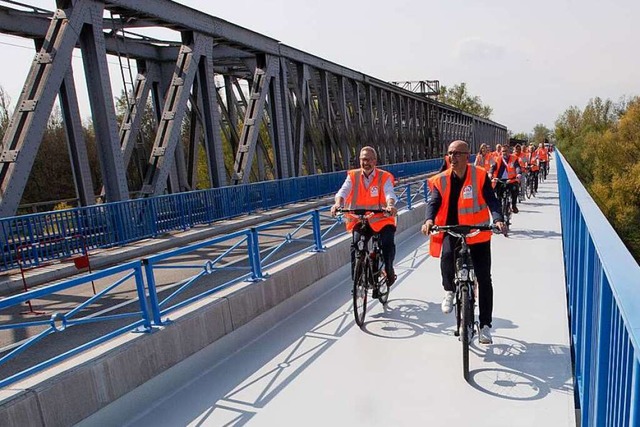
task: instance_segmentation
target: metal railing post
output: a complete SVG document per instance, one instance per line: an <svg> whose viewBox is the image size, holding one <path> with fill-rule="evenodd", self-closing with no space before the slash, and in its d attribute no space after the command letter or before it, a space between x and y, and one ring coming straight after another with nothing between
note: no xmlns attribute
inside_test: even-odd
<svg viewBox="0 0 640 427"><path fill-rule="evenodd" d="M261 264L259 244L258 233L256 228L251 228L248 234L248 242L249 258L252 274L252 280L256 281L264 279L261 268Z"/></svg>
<svg viewBox="0 0 640 427"><path fill-rule="evenodd" d="M149 296L150 309L151 311L153 322L155 325L160 326L163 324L161 319L156 286L155 281L153 268L153 264L148 261L150 260L146 259L142 259L142 263L144 266Z"/></svg>
<svg viewBox="0 0 640 427"><path fill-rule="evenodd" d="M323 252L324 248L322 242L322 235L320 223L320 215L319 210L315 209L312 213L312 219L314 238L315 245L314 252Z"/></svg>
<svg viewBox="0 0 640 427"><path fill-rule="evenodd" d="M142 262L135 267L135 273L134 271L137 292L140 303L140 308L142 312L144 329L148 331L151 330L151 320L146 298L144 286L144 282L142 272Z"/></svg>
<svg viewBox="0 0 640 427"><path fill-rule="evenodd" d="M409 182L407 185L407 193L406 191L407 197L407 209L410 210L412 209L412 204L411 189L411 185Z"/></svg>

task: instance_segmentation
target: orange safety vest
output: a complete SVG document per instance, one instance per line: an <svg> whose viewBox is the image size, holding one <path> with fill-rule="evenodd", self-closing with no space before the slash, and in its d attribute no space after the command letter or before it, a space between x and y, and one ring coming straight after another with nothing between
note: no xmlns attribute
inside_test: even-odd
<svg viewBox="0 0 640 427"><path fill-rule="evenodd" d="M387 181L394 182L394 178L392 174L383 170L376 168L368 189L365 187L361 169L353 169L348 172L352 185L352 190L345 200L345 209L363 209L367 210L378 209L383 209L386 205L386 196L384 193L384 186ZM378 232L386 225L396 225L396 218L379 213L369 218L369 223L372 230ZM347 231L351 232L357 223L357 217L353 215L345 215Z"/></svg>
<svg viewBox="0 0 640 427"><path fill-rule="evenodd" d="M538 148L536 151L538 157L540 161L544 161L547 162L548 160L548 153L546 149L547 148Z"/></svg>
<svg viewBox="0 0 640 427"><path fill-rule="evenodd" d="M532 172L539 171L539 162L538 158L537 151L534 151L531 155L530 163L531 167Z"/></svg>
<svg viewBox="0 0 640 427"><path fill-rule="evenodd" d="M483 169L488 172L490 168L494 161L492 153L486 153L483 157L479 152L476 156L480 158L481 159L477 162L481 164L477 164L475 165Z"/></svg>
<svg viewBox="0 0 640 427"><path fill-rule="evenodd" d="M507 172L507 179L508 183L516 182L517 178L516 167L516 162L518 162L518 157L510 153L508 160L506 164ZM501 165L505 161L501 155L497 160L493 178L500 178L497 176Z"/></svg>
<svg viewBox="0 0 640 427"><path fill-rule="evenodd" d="M520 161L522 169L523 168L529 164L530 160L530 156L528 152L524 152L524 151L520 153L520 157L519 155L518 157Z"/></svg>
<svg viewBox="0 0 640 427"><path fill-rule="evenodd" d="M490 212L481 191L488 176L481 168L468 164L465 179L458 201L458 224L463 225L490 225ZM430 179L432 186L438 190L442 197L442 203L437 213L434 221L434 225L446 225L450 195L452 170L450 169L435 176ZM440 257L444 233L430 235L430 255L434 257ZM486 242L491 239L491 231L483 231L475 236L467 238L467 243L472 244Z"/></svg>

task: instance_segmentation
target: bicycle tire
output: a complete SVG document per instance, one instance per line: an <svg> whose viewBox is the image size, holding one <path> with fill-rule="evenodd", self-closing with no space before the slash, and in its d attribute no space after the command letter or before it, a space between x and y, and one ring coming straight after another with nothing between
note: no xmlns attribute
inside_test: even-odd
<svg viewBox="0 0 640 427"><path fill-rule="evenodd" d="M502 210L504 222L508 225L507 226L511 225L510 220L511 215L509 202L505 189L505 193L503 194L502 203Z"/></svg>
<svg viewBox="0 0 640 427"><path fill-rule="evenodd" d="M526 178L525 187L525 194L527 199L530 199L532 196L532 179L529 177Z"/></svg>
<svg viewBox="0 0 640 427"><path fill-rule="evenodd" d="M461 314L461 303L460 305L461 299L459 293L456 292L455 310L456 324L456 328L453 335L458 337L460 336Z"/></svg>
<svg viewBox="0 0 640 427"><path fill-rule="evenodd" d="M460 294L461 304L461 315L460 324L461 326L460 331L461 335L460 339L462 344L463 377L467 382L469 378L469 347L470 335L469 324L473 322L472 318L470 318L470 313L472 309L469 306L470 302L468 293L469 291L468 285L466 287L462 287Z"/></svg>
<svg viewBox="0 0 640 427"><path fill-rule="evenodd" d="M363 326L366 315L368 293L366 284L367 278L366 268L367 268L366 262L362 259L357 259L355 269L353 285L353 306L355 322L359 327Z"/></svg>

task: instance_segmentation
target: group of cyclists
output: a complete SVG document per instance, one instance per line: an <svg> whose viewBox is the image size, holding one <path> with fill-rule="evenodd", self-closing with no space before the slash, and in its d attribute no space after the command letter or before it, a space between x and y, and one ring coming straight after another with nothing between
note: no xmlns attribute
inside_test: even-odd
<svg viewBox="0 0 640 427"><path fill-rule="evenodd" d="M520 195L525 193L525 186L530 184L532 196L537 192L540 172L545 178L547 174L550 156L550 149L540 142L537 147L533 144L527 145L516 144L511 152L510 146L498 144L493 152L486 143L481 145L475 159L474 165L487 171L494 184L498 198L507 197L511 198L511 211L516 214L520 211L517 206ZM446 169L446 159L441 170Z"/></svg>
<svg viewBox="0 0 640 427"><path fill-rule="evenodd" d="M481 145L474 162L470 163L470 148L466 141L458 140L450 144L440 172L428 180L430 190L426 208L426 217L421 232L430 238L430 254L434 257L440 257L442 283L445 293L441 306L443 313L452 312L454 293L455 256L458 242L449 235L432 234L433 225L494 225L496 230L506 235L509 227L504 219L500 197L510 197L512 212L518 213L517 203L520 186L525 180L532 179L534 191L538 189L538 174L548 169L549 151L542 143L536 148L533 144L524 147L516 145L512 154L509 146L496 145L495 151L491 151L486 143ZM377 168L377 153L373 147L367 146L361 149L359 158L360 168L349 171L343 184L335 196L331 211L333 217L342 209L385 210L386 214L373 214L365 230L360 227L355 217L346 215L347 230L353 234L351 250L352 276L357 243L363 234L368 238L375 234L380 236L388 289L396 280L393 264L395 256L396 207L397 197L394 192L393 177L389 172ZM493 291L491 275L491 251L490 247L491 231L482 231L467 240L477 280L479 296L479 343L492 344L491 329L493 305Z"/></svg>

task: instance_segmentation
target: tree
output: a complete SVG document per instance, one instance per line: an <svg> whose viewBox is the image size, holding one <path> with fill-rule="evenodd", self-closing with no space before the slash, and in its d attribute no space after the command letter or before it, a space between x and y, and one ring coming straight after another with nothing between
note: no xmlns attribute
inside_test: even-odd
<svg viewBox="0 0 640 427"><path fill-rule="evenodd" d="M532 140L534 144L536 144L548 142L549 138L552 134L552 131L542 124L537 124L533 130Z"/></svg>
<svg viewBox="0 0 640 427"><path fill-rule="evenodd" d="M624 104L615 104L609 100L595 98L590 101L583 111L576 107L571 107L562 114L556 122L555 136L560 149L573 168L580 179L630 250L636 259L640 259L640 231L636 228L640 220L640 142L640 98L625 99Z"/></svg>
<svg viewBox="0 0 640 427"><path fill-rule="evenodd" d="M461 110L484 118L489 119L493 111L492 108L483 104L480 97L471 95L468 90L465 82L463 82L450 88L445 86L441 86L441 91L439 97L439 101L457 108Z"/></svg>

